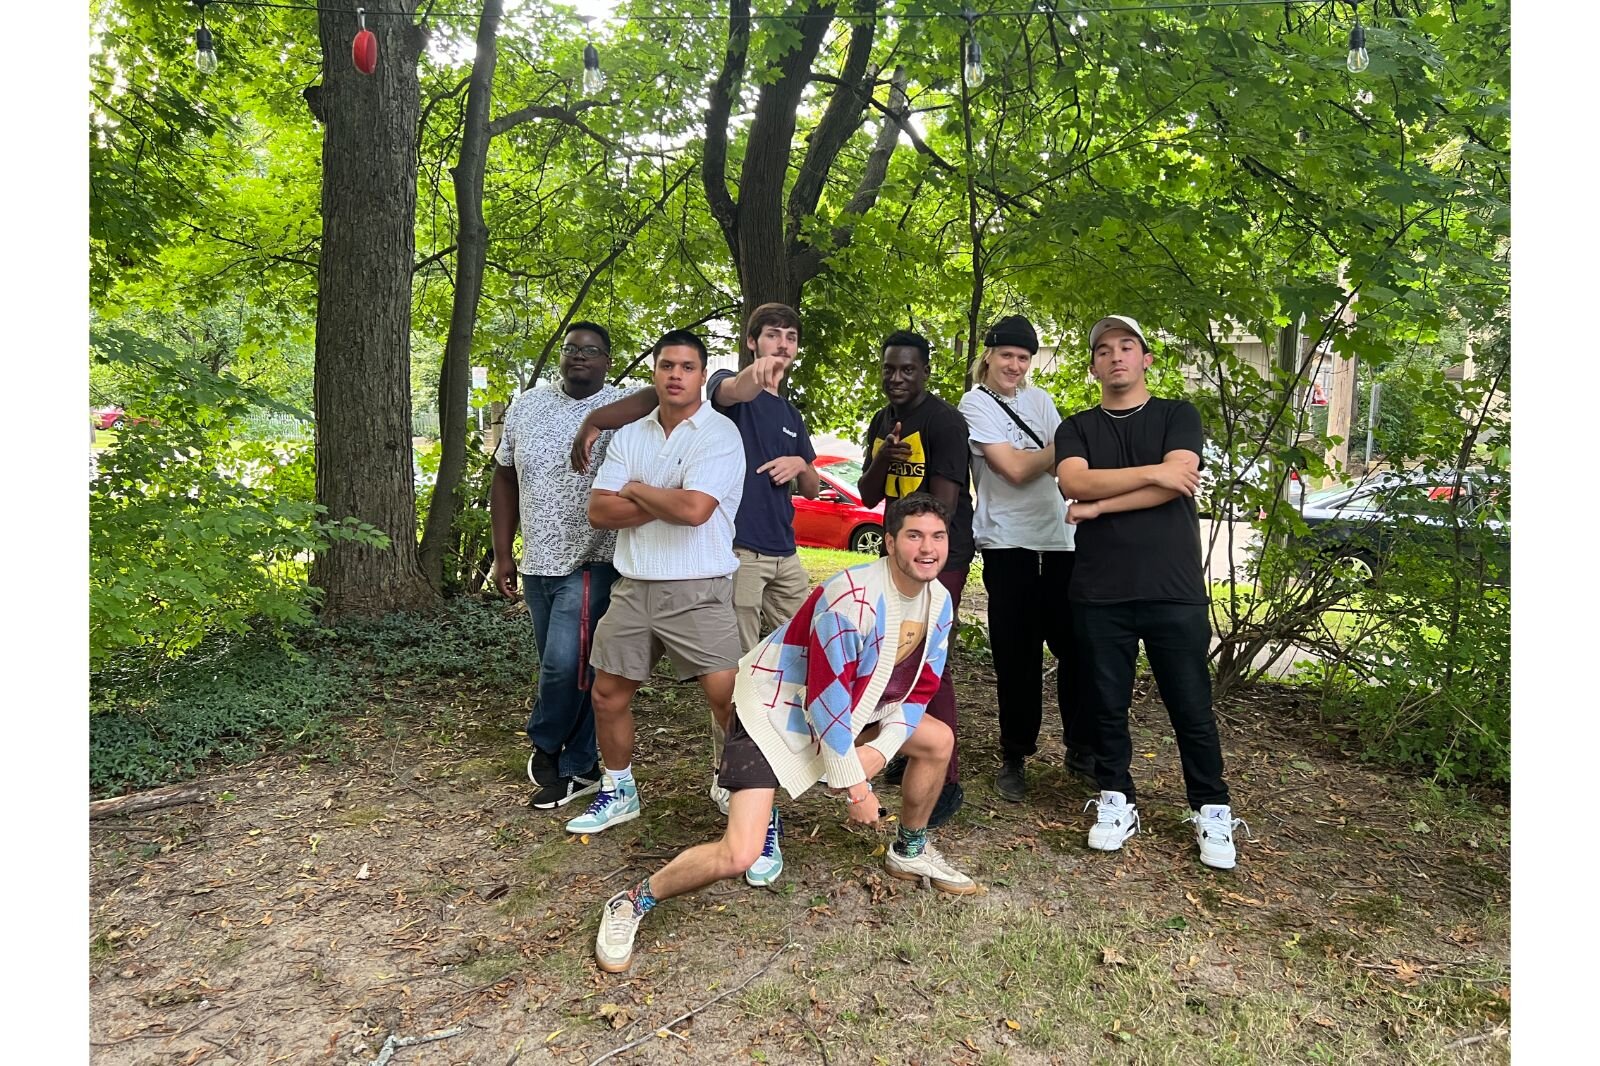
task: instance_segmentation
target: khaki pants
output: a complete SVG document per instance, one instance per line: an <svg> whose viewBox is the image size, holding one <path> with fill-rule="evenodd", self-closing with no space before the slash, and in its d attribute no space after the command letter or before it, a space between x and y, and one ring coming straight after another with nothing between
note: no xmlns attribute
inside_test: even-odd
<svg viewBox="0 0 1600 1066"><path fill-rule="evenodd" d="M759 641L760 637L790 619L803 603L810 586L808 574L796 555L780 557L761 554L735 545L734 551L740 563L734 579L733 599L741 651L747 653Z"/></svg>

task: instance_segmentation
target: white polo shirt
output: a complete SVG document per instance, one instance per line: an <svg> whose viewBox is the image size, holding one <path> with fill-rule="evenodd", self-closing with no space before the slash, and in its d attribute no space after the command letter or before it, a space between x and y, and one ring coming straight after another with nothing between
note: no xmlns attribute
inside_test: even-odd
<svg viewBox="0 0 1600 1066"><path fill-rule="evenodd" d="M731 575L739 566L733 550L734 521L742 495L746 463L743 441L735 424L705 401L668 436L659 421L659 409L615 432L593 488L618 492L631 480L661 488L695 490L711 496L718 502L709 520L698 526L684 526L656 519L618 533L614 564L620 574L631 579L656 581L712 578Z"/></svg>

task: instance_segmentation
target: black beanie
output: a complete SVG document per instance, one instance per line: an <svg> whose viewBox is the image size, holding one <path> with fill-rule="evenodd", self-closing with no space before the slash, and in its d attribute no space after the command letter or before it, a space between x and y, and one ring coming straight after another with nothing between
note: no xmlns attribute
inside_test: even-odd
<svg viewBox="0 0 1600 1066"><path fill-rule="evenodd" d="M1036 332L1030 321L1023 315L1010 315L1002 318L993 324L985 335L984 342L986 347L1015 346L1024 348L1032 355L1037 353L1039 345Z"/></svg>

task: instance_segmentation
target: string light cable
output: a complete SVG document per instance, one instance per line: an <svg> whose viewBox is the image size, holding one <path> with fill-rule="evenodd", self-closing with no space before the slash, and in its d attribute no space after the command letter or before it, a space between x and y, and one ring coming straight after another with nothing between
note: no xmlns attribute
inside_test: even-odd
<svg viewBox="0 0 1600 1066"><path fill-rule="evenodd" d="M957 12L848 11L834 13L830 18L844 22L874 20L881 15L900 21L964 20L965 24L962 76L969 90L978 88L983 82L982 52L975 29L979 18L1025 18L1043 14L1063 15L1069 19L1074 35L1085 22L1084 14L1111 15L1161 11L1199 11L1273 6L1283 8L1325 4L1327 0L1202 0L1193 3L1165 2L1126 5L1069 3L1067 12L1046 4L1026 9L976 12L968 6ZM207 6L326 12L350 12L351 6L289 0L192 0L201 15L196 34L196 67L206 74L214 72L218 63L204 14ZM401 16L410 19L415 12L356 9L361 28L358 34L369 38L354 53L355 65L364 73L372 73L364 59L376 64L376 41L365 27L365 17ZM1346 67L1353 75L1366 71L1369 61L1365 33L1357 12L1348 40ZM586 95L597 96L606 82L593 41L586 43L583 52L583 87ZM723 22L725 15L710 13L626 14L624 21L651 23ZM575 14L516 12L521 19L540 22L582 22L587 30L594 17ZM435 11L430 5L423 17L470 20L481 16L481 11ZM753 22L794 21L798 15L751 12L744 17Z"/></svg>

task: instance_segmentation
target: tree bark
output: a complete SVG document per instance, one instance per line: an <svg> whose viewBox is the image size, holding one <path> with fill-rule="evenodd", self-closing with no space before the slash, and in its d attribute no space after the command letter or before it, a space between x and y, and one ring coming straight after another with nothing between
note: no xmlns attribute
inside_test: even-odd
<svg viewBox="0 0 1600 1066"><path fill-rule="evenodd" d="M477 50L469 81L465 120L458 162L452 172L458 218L456 277L450 325L441 366L439 397L441 448L440 465L418 553L421 570L435 590L443 590L445 553L460 505L457 493L465 467L471 354L477 314L482 292L488 232L483 213L485 166L490 137L489 118L502 0L484 0L476 40Z"/></svg>
<svg viewBox="0 0 1600 1066"><path fill-rule="evenodd" d="M411 290L417 181L416 142L420 104L417 65L424 34L410 23L414 0L367 0L372 13L389 12L367 21L378 40L378 67L371 77L355 71L350 56L356 25L348 10L329 7L319 13L319 36L324 58L323 79L314 107L323 124L322 247L319 259L314 384L316 494L332 520L354 517L380 528L391 538L388 549L337 541L314 559L310 580L325 591L324 616L429 609L438 599L418 566L411 438L410 365Z"/></svg>

